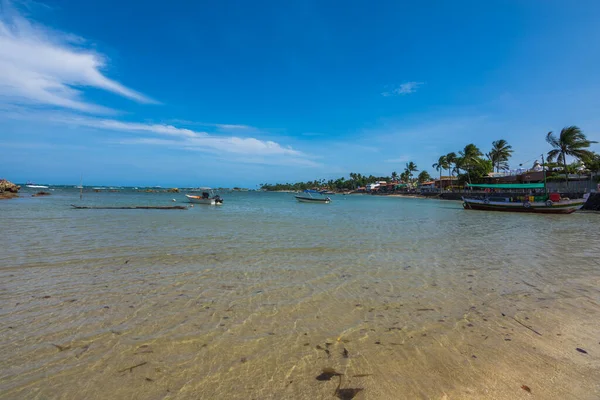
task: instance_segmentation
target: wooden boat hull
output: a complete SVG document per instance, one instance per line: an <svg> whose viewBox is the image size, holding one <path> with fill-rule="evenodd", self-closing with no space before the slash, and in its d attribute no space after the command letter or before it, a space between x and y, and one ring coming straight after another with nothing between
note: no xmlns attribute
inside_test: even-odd
<svg viewBox="0 0 600 400"><path fill-rule="evenodd" d="M331 200L328 198L316 198L301 196L295 196L296 199L300 202L310 203L321 204L326 204L330 203Z"/></svg>
<svg viewBox="0 0 600 400"><path fill-rule="evenodd" d="M463 197L463 207L468 210L500 211L509 212L522 212L533 213L556 214L569 214L578 210L584 205L585 201L584 199L569 200L564 200L555 203L549 202L524 202L500 202L488 201L480 199L471 199Z"/></svg>

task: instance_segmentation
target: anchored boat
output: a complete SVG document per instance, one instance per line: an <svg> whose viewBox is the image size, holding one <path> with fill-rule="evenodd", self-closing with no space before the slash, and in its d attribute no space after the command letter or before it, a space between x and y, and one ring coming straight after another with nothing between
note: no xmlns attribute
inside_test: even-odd
<svg viewBox="0 0 600 400"><path fill-rule="evenodd" d="M463 196L463 208L470 210L505 211L514 212L546 213L547 214L569 214L574 212L581 208L586 202L588 194L584 198L576 199L563 198L557 193L552 193L548 195L545 190L543 194L524 194L520 196L507 197L488 194L478 197L471 197ZM468 184L469 187L474 187L486 189L546 189L545 183L528 183L526 184Z"/></svg>
<svg viewBox="0 0 600 400"><path fill-rule="evenodd" d="M210 205L219 205L223 204L223 199L210 188L199 188L199 190L202 190L201 196L193 195L185 195L189 202L192 203Z"/></svg>
<svg viewBox="0 0 600 400"><path fill-rule="evenodd" d="M327 204L331 202L331 199L328 197L323 197L320 192L313 190L304 190L305 195L296 195L295 198L300 202L312 203L316 203ZM319 195L317 196L313 196L313 194Z"/></svg>

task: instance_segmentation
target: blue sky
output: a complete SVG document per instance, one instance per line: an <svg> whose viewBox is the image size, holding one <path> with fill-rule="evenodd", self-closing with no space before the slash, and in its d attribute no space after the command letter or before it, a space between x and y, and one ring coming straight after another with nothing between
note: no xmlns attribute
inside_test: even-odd
<svg viewBox="0 0 600 400"><path fill-rule="evenodd" d="M0 1L0 177L22 182L78 184L81 173L88 184L188 186L254 186L258 183L340 177L351 172L379 175L401 172L407 160L434 174L431 166L439 156L474 143L487 152L493 140L506 139L516 151L510 164L529 163L548 149L544 134L575 123L593 140L600 140L600 23L600 1L382 1L204 1L167 3L160 1Z"/></svg>

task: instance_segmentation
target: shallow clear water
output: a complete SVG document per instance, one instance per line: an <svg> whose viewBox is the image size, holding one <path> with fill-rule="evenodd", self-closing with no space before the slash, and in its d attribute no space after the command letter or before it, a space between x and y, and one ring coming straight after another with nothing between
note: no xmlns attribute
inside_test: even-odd
<svg viewBox="0 0 600 400"><path fill-rule="evenodd" d="M68 204L105 205L170 205L183 203L183 194L85 192L82 202L76 189L55 189L48 198L25 197L0 203L1 234L0 239L0 398L32 398L97 399L108 398L305 399L336 398L336 388L361 388L355 399L441 398L528 398L523 384L540 398L600 398L600 214L585 213L555 216L465 211L458 202L369 196L335 196L329 205L297 203L289 193L224 193L225 205L216 207L198 205L187 210L72 210ZM314 379L328 366L344 375L325 382Z"/></svg>

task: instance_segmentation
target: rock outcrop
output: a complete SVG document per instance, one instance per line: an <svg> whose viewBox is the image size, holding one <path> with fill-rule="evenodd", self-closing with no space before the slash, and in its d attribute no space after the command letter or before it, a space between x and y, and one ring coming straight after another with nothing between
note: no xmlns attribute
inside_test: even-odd
<svg viewBox="0 0 600 400"><path fill-rule="evenodd" d="M17 185L9 181L4 179L0 179L0 199L5 199L10 198L17 197L20 189L20 186Z"/></svg>

